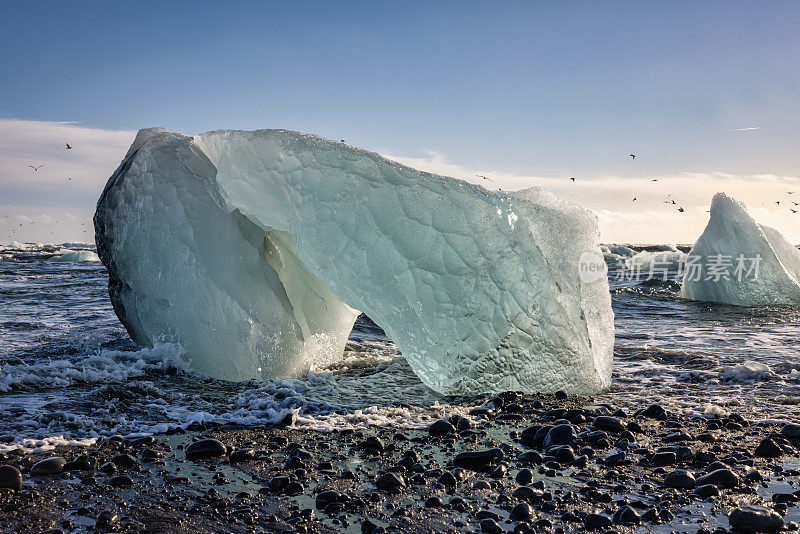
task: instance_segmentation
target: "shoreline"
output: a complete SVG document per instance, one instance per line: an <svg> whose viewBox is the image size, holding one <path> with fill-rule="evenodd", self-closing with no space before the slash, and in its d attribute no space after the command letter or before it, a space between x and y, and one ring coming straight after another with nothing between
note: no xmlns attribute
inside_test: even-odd
<svg viewBox="0 0 800 534"><path fill-rule="evenodd" d="M410 532L564 532L588 530L712 532L730 528L729 513L746 505L764 506L763 521L797 531L800 490L800 426L751 422L734 413L726 417L699 417L669 412L648 402L624 410L583 397L505 393L489 398L466 417L454 415L449 422L437 421L427 431L382 427L321 433L273 425L258 427L213 424L187 431L129 439L107 438L86 447L60 447L44 453L0 455L0 465L12 465L25 475L21 493L0 488L0 532L41 532L56 528L64 532L376 532L387 531ZM53 475L31 477L31 469L38 461L60 456L69 463L49 462ZM210 440L187 451L188 445L199 440ZM187 453L209 456L202 459L187 459ZM469 451L483 454L457 456Z"/></svg>

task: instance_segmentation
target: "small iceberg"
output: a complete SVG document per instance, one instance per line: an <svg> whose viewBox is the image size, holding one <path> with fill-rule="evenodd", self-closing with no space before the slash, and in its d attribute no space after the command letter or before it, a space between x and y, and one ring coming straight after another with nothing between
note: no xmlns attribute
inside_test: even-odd
<svg viewBox="0 0 800 534"><path fill-rule="evenodd" d="M78 263L87 262L98 262L101 260L95 252L87 250L80 250L76 251L70 250L65 251L59 251L59 255L53 257L48 261L55 262L74 262Z"/></svg>
<svg viewBox="0 0 800 534"><path fill-rule="evenodd" d="M724 193L717 193L712 200L708 225L688 255L681 292L682 297L690 300L714 302L740 306L800 305L800 252L777 230L757 223L748 212L744 204Z"/></svg>

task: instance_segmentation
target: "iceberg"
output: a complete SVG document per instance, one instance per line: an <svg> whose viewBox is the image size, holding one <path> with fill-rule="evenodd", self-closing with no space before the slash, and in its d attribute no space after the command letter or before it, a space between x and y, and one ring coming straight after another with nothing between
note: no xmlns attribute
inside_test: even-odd
<svg viewBox="0 0 800 534"><path fill-rule="evenodd" d="M492 192L463 181L414 170L373 153L311 135L282 130L214 131L191 137L159 128L142 130L100 196L94 217L98 255L109 271L109 292L116 314L137 344L148 345L163 341L180 343L194 368L211 376L233 380L292 376L339 361L356 317L363 312L384 329L426 386L446 395L504 391L594 393L610 385L613 342L613 320L607 276L581 282L578 261L586 252L602 261L595 215L538 187L516 192Z"/></svg>
<svg viewBox="0 0 800 534"><path fill-rule="evenodd" d="M81 263L86 262L100 262L99 258L96 253L88 250L59 250L57 255L52 257L49 261L56 262L77 262Z"/></svg>
<svg viewBox="0 0 800 534"><path fill-rule="evenodd" d="M706 228L689 253L680 296L690 300L715 302L740 306L795 305L800 304L800 252L776 229L759 224L751 217L743 203L723 193L718 193L714 196L710 209L710 218Z"/></svg>

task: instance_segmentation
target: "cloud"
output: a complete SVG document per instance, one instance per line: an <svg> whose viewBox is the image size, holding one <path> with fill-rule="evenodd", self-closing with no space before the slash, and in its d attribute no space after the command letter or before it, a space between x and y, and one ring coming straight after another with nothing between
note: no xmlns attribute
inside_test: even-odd
<svg viewBox="0 0 800 534"><path fill-rule="evenodd" d="M461 179L490 189L517 190L541 185L559 196L591 209L598 215L602 241L638 243L670 242L691 243L699 236L707 222L707 210L714 192L724 191L746 202L756 220L778 229L794 242L800 242L800 215L789 212L792 200L800 203L800 177L790 176L687 172L660 176L658 182L651 182L651 177L629 178L599 173L589 176L577 176L574 183L566 176L521 175L498 170L469 168L450 161L444 154L434 151L425 151L417 156L384 155L389 158L414 168ZM93 241L92 217L96 201L105 183L121 160L135 136L135 131L93 129L76 123L0 119L0 241L10 240L56 242L71 241ZM37 173L29 168L30 164L46 164ZM679 204L662 204L669 194ZM73 150L65 150L66 141L73 146ZM677 212L678 205L686 210L682 213ZM491 182L475 175L487 176Z"/></svg>
<svg viewBox="0 0 800 534"><path fill-rule="evenodd" d="M118 165L135 136L135 131L88 128L74 122L33 121L12 119L0 119L0 240L39 241L93 241L91 219L98 196L108 178ZM11 220L21 216L27 218L12 225ZM28 165L43 165L37 173ZM67 141L72 146L72 150L66 150Z"/></svg>
<svg viewBox="0 0 800 534"><path fill-rule="evenodd" d="M434 151L425 151L422 156L412 157L383 154L388 158L417 169L462 179L492 189L512 191L533 186L543 186L558 196L589 208L597 214L601 231L601 239L605 242L650 243L693 243L702 232L708 220L707 210L714 193L723 191L740 199L748 205L751 213L758 222L775 227L795 243L800 242L800 213L792 214L788 207L795 208L790 201L800 202L800 192L793 195L787 193L800 188L800 178L795 176L761 175L739 175L721 172L711 173L687 172L660 176L658 182L652 182L650 176L631 178L600 174L589 176L577 176L574 183L567 177L525 176L494 170L470 169L451 162L442 154ZM494 181L490 183L475 175L484 175ZM668 199L676 199L676 205L662 203ZM678 212L677 207L683 207L685 212Z"/></svg>
<svg viewBox="0 0 800 534"><path fill-rule="evenodd" d="M729 130L729 131L733 132L742 131L751 131L758 130L762 128L761 126L756 126L758 127L751 127L741 128Z"/></svg>

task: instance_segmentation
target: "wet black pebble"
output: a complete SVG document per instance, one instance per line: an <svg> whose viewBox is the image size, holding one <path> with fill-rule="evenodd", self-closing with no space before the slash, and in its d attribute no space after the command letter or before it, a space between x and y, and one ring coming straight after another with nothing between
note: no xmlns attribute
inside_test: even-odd
<svg viewBox="0 0 800 534"><path fill-rule="evenodd" d="M450 423L444 420L438 420L430 425L428 429L430 436L442 436L455 433L455 427Z"/></svg>
<svg viewBox="0 0 800 534"><path fill-rule="evenodd" d="M658 466L669 466L675 464L677 457L675 453L670 451L665 451L654 454L651 461L652 464Z"/></svg>
<svg viewBox="0 0 800 534"><path fill-rule="evenodd" d="M8 488L15 492L19 492L21 490L23 483L23 477L20 471L16 467L8 465L0 466L0 488Z"/></svg>
<svg viewBox="0 0 800 534"><path fill-rule="evenodd" d="M323 509L332 503L336 503L342 501L342 496L339 492L332 490L328 490L322 492L317 495L315 501L315 505L317 509Z"/></svg>
<svg viewBox="0 0 800 534"><path fill-rule="evenodd" d="M130 454L121 454L112 458L110 462L117 466L125 468L129 468L138 463L138 460Z"/></svg>
<svg viewBox="0 0 800 534"><path fill-rule="evenodd" d="M597 429L614 433L619 433L625 430L625 428L621 421L617 417L605 416L599 416L594 419L593 426Z"/></svg>
<svg viewBox="0 0 800 534"><path fill-rule="evenodd" d="M691 473L686 470L681 469L677 469L665 475L664 480L665 485L675 488L688 489L694 488L696 483L695 477Z"/></svg>
<svg viewBox="0 0 800 534"><path fill-rule="evenodd" d="M237 463L251 461L255 459L255 450L250 448L246 449L242 449L236 450L232 452L229 459L230 463Z"/></svg>
<svg viewBox="0 0 800 534"><path fill-rule="evenodd" d="M375 451L381 453L385 452L385 447L383 442L378 437L374 436L369 436L363 443L363 447L366 449Z"/></svg>
<svg viewBox="0 0 800 534"><path fill-rule="evenodd" d="M495 469L491 471L490 475L492 478L499 479L503 478L508 474L509 464L505 462L501 462Z"/></svg>
<svg viewBox="0 0 800 534"><path fill-rule="evenodd" d="M587 530L591 531L605 529L612 525L612 520L606 516L600 514L594 513L589 513L584 520L584 526Z"/></svg>
<svg viewBox="0 0 800 534"><path fill-rule="evenodd" d="M92 471L96 469L98 462L96 457L83 454L77 457L76 459L68 463L68 467L64 467L66 469L85 471Z"/></svg>
<svg viewBox="0 0 800 534"><path fill-rule="evenodd" d="M443 506L443 503L440 497L436 496L435 496L428 498L425 502L425 507L428 508L439 508Z"/></svg>
<svg viewBox="0 0 800 534"><path fill-rule="evenodd" d="M616 511L612 517L612 521L616 524L640 524L641 519L638 513L630 506L623 506Z"/></svg>
<svg viewBox="0 0 800 534"><path fill-rule="evenodd" d="M533 518L533 510L529 504L523 502L516 505L511 511L509 517L513 521L527 521Z"/></svg>
<svg viewBox="0 0 800 534"><path fill-rule="evenodd" d="M100 466L99 470L107 474L111 474L117 471L117 465L111 462L106 462Z"/></svg>
<svg viewBox="0 0 800 534"><path fill-rule="evenodd" d="M406 486L405 482L402 477L395 473L387 473L382 475L376 480L375 484L377 488L383 491L395 491ZM452 481L455 481L454 477ZM451 478L452 474L450 474Z"/></svg>
<svg viewBox="0 0 800 534"><path fill-rule="evenodd" d="M542 444L545 449L552 446L559 445L567 445L572 443L576 437L575 431L573 426L569 424L562 424L551 427L547 432Z"/></svg>
<svg viewBox="0 0 800 534"><path fill-rule="evenodd" d="M699 486L694 489L695 494L702 499L704 499L720 495L719 489L713 484L704 484L706 485Z"/></svg>
<svg viewBox="0 0 800 534"><path fill-rule="evenodd" d="M607 466L616 466L620 465L624 463L626 459L626 454L623 452L619 452L610 455L604 459L604 464Z"/></svg>
<svg viewBox="0 0 800 534"><path fill-rule="evenodd" d="M504 531L496 521L492 519L488 518L481 521L480 524L481 532L488 534L502 534Z"/></svg>
<svg viewBox="0 0 800 534"><path fill-rule="evenodd" d="M449 489L455 488L457 484L457 481L455 477L452 473L446 471L446 472L442 473L438 479L437 478L437 483L441 484L445 487Z"/></svg>
<svg viewBox="0 0 800 534"><path fill-rule="evenodd" d="M541 490L533 488L529 486L521 486L513 491L512 496L514 499L521 500L529 502L541 501L543 492Z"/></svg>
<svg viewBox="0 0 800 534"><path fill-rule="evenodd" d="M453 462L455 466L473 470L481 469L488 465L497 463L503 460L504 454L502 450L498 448L487 449L489 450L464 452L459 454L454 458Z"/></svg>
<svg viewBox="0 0 800 534"><path fill-rule="evenodd" d="M284 493L291 495L299 494L304 492L305 488L304 488L303 484L297 481L290 481L284 489Z"/></svg>
<svg viewBox="0 0 800 534"><path fill-rule="evenodd" d="M725 468L726 469L718 469L701 477L696 480L696 485L701 486L707 484L713 484L719 487L727 488L728 487L735 487L739 485L739 480L736 474L729 469Z"/></svg>
<svg viewBox="0 0 800 534"><path fill-rule="evenodd" d="M661 420L665 420L667 417L667 412L661 405L655 404L648 407L648 408L641 412L641 415L648 418Z"/></svg>
<svg viewBox="0 0 800 534"><path fill-rule="evenodd" d="M531 470L526 467L518 472L514 480L519 484L528 485L533 479L533 474Z"/></svg>
<svg viewBox="0 0 800 534"><path fill-rule="evenodd" d="M754 454L759 457L766 458L779 458L784 454L782 449L770 438L765 438L754 451Z"/></svg>
<svg viewBox="0 0 800 534"><path fill-rule="evenodd" d="M190 444L185 450L186 458L189 460L195 460L223 456L227 454L227 450L224 444L215 439L203 439Z"/></svg>
<svg viewBox="0 0 800 534"><path fill-rule="evenodd" d="M96 525L99 527L103 527L107 528L113 525L119 521L119 516L111 510L103 510L96 518Z"/></svg>
<svg viewBox="0 0 800 534"><path fill-rule="evenodd" d="M743 506L733 510L729 514L729 520L731 527L742 532L778 532L784 528L784 521L782 517L775 512L763 507L757 506Z"/></svg>
<svg viewBox="0 0 800 534"><path fill-rule="evenodd" d="M31 476L50 476L58 474L62 472L66 464L66 459L59 457L52 457L35 463L31 468L30 473Z"/></svg>

